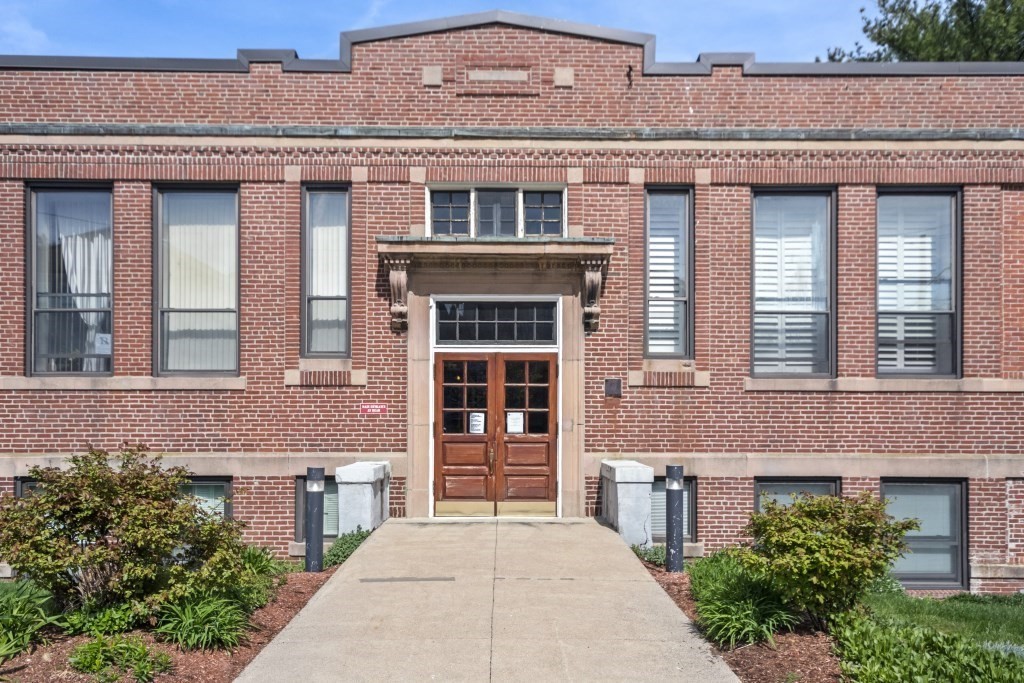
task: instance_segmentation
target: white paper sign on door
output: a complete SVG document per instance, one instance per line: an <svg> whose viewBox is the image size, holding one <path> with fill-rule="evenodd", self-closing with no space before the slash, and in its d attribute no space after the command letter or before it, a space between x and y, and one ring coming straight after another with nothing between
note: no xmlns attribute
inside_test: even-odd
<svg viewBox="0 0 1024 683"><path fill-rule="evenodd" d="M471 412L469 415L469 434L484 434L486 430L485 425L486 422L485 417L485 413L481 412Z"/></svg>
<svg viewBox="0 0 1024 683"><path fill-rule="evenodd" d="M506 434L520 434L524 433L524 412L506 412Z"/></svg>

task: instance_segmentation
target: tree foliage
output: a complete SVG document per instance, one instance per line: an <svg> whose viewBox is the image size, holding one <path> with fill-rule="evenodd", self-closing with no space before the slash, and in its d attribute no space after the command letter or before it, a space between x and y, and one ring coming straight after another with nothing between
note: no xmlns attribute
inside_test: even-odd
<svg viewBox="0 0 1024 683"><path fill-rule="evenodd" d="M860 9L864 35L878 48L869 50L857 42L852 50L836 47L828 49L828 61L865 61L880 62L905 61L1024 61L1024 0L877 0L877 16L871 18L864 8Z"/></svg>

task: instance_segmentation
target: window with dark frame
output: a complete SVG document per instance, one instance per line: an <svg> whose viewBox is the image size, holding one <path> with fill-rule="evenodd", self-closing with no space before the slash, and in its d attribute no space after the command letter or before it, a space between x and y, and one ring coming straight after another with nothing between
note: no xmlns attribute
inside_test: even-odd
<svg viewBox="0 0 1024 683"><path fill-rule="evenodd" d="M159 373L238 373L238 291L239 287L238 214L238 193L234 190L192 190L166 189L158 192L158 304L157 327Z"/></svg>
<svg viewBox="0 0 1024 683"><path fill-rule="evenodd" d="M525 191L523 195L524 209L524 235L529 236L562 236L563 213L562 191Z"/></svg>
<svg viewBox="0 0 1024 683"><path fill-rule="evenodd" d="M840 485L840 480L836 478L821 479L817 478L803 479L788 478L784 479L756 479L755 484L755 510L761 511L761 500L770 500L782 506L790 506L798 496L820 496L827 495L834 496L839 495Z"/></svg>
<svg viewBox="0 0 1024 683"><path fill-rule="evenodd" d="M652 542L661 543L666 541L667 510L666 505L666 477L655 477L652 487L651 502L651 520ZM697 525L696 478L685 477L684 482L684 542L692 543L697 541L696 529Z"/></svg>
<svg viewBox="0 0 1024 683"><path fill-rule="evenodd" d="M304 261L303 293L304 301L303 317L304 339L303 354L308 357L347 357L350 352L350 272L349 195L347 189L333 188L307 188L305 192Z"/></svg>
<svg viewBox="0 0 1024 683"><path fill-rule="evenodd" d="M832 192L763 192L755 193L753 216L753 272L752 373L761 376L786 375L831 377L834 373L832 312L834 307Z"/></svg>
<svg viewBox="0 0 1024 683"><path fill-rule="evenodd" d="M957 376L958 372L958 330L957 311L958 289L958 195L953 192L883 192L877 198L877 371L879 375Z"/></svg>
<svg viewBox="0 0 1024 683"><path fill-rule="evenodd" d="M432 191L431 196L431 216L432 234L439 236L470 236L470 213L471 203L469 191Z"/></svg>
<svg viewBox="0 0 1024 683"><path fill-rule="evenodd" d="M324 511L323 532L325 541L337 538L339 530L338 486L336 480L331 476L327 476L324 483ZM305 541L306 476L298 476L295 482L295 518L294 540L299 543Z"/></svg>
<svg viewBox="0 0 1024 683"><path fill-rule="evenodd" d="M690 194L688 190L649 189L647 193L646 232L646 350L647 356L692 357L690 292L692 291L690 209Z"/></svg>
<svg viewBox="0 0 1024 683"><path fill-rule="evenodd" d="M507 239L524 238L558 237L564 234L565 217L564 194L561 189L529 189L480 187L464 189L430 189L429 210L430 235L435 236L451 236L486 239L503 238Z"/></svg>
<svg viewBox="0 0 1024 683"><path fill-rule="evenodd" d="M187 484L183 484L179 489L182 495L194 496L197 500L200 507L210 513L230 518L233 514L232 497L233 493L232 478L228 476L216 477L194 476Z"/></svg>
<svg viewBox="0 0 1024 683"><path fill-rule="evenodd" d="M29 189L30 243L30 353L29 374L112 374L113 368L112 291L113 287L112 194L108 188L34 187Z"/></svg>
<svg viewBox="0 0 1024 683"><path fill-rule="evenodd" d="M441 301L436 303L437 313L437 344L442 345L475 344L526 344L549 345L557 342L556 302L505 302Z"/></svg>
<svg viewBox="0 0 1024 683"><path fill-rule="evenodd" d="M919 519L920 530L908 532L904 539L909 551L893 565L893 574L907 586L914 588L963 588L966 584L966 483L961 480L955 481L923 480L882 480L881 495L888 502L887 513L898 519Z"/></svg>
<svg viewBox="0 0 1024 683"><path fill-rule="evenodd" d="M30 477L23 477L19 476L14 478L14 493L16 498L22 498L32 494L38 487L39 485L38 481Z"/></svg>

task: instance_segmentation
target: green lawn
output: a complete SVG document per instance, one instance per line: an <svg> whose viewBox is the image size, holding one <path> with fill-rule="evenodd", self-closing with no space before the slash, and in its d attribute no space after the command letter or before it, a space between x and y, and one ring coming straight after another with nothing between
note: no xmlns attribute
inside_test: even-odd
<svg viewBox="0 0 1024 683"><path fill-rule="evenodd" d="M959 634L977 642L1008 642L1024 645L1024 594L1007 598L966 596L943 600L910 597L905 595L894 594L890 595L869 595L864 601L876 614L906 623L933 628L943 632Z"/></svg>

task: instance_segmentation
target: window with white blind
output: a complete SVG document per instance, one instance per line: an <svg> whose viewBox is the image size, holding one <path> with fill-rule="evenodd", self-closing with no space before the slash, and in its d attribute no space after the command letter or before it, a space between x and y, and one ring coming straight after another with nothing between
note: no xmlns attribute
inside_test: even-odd
<svg viewBox="0 0 1024 683"><path fill-rule="evenodd" d="M338 485L334 477L328 476L324 481L323 518L323 537L329 540L337 537L339 533L339 512ZM304 476L296 478L295 497L295 524L294 537L297 542L305 541L306 478Z"/></svg>
<svg viewBox="0 0 1024 683"><path fill-rule="evenodd" d="M652 487L651 500L651 521L652 541L656 543L666 542L667 534L667 518L666 477L655 477ZM684 542L696 542L696 480L692 478L685 478L683 486L683 510Z"/></svg>
<svg viewBox="0 0 1024 683"><path fill-rule="evenodd" d="M231 492L232 483L230 477L194 477L190 482L181 486L179 490L182 495L195 497L199 506L204 510L210 513L228 517L232 517Z"/></svg>
<svg viewBox="0 0 1024 683"><path fill-rule="evenodd" d="M164 190L158 194L158 221L159 307L157 322L160 373L235 373L238 368L238 222L237 195L236 191Z"/></svg>
<svg viewBox="0 0 1024 683"><path fill-rule="evenodd" d="M348 192L344 189L308 188L305 193L304 260L304 304L303 317L304 341L303 354L309 357L343 357L349 354L350 325L349 272L350 257L349 252L350 245Z"/></svg>
<svg viewBox="0 0 1024 683"><path fill-rule="evenodd" d="M923 193L917 194L885 193L878 196L877 249L877 370L879 374L928 375L957 375L957 367L956 272L957 196L953 193Z"/></svg>
<svg viewBox="0 0 1024 683"><path fill-rule="evenodd" d="M752 371L756 375L832 376L833 370L832 343L833 311L831 193L762 192L754 196L753 256L754 260L753 289Z"/></svg>
<svg viewBox="0 0 1024 683"><path fill-rule="evenodd" d="M67 188L32 188L30 211L32 226L30 294L31 311L30 374L110 374L112 370L112 277L112 198L109 189Z"/></svg>
<svg viewBox="0 0 1024 683"><path fill-rule="evenodd" d="M690 192L683 190L652 190L647 192L646 241L646 352L648 356L688 357L692 355L690 339L692 309L690 298L692 283L690 260Z"/></svg>
<svg viewBox="0 0 1024 683"><path fill-rule="evenodd" d="M887 513L898 520L917 519L921 525L918 530L908 532L904 539L908 549L903 556L897 559L892 569L894 575L910 587L927 588L960 588L965 584L966 568L966 519L965 515L966 485L963 481L924 480L913 481L883 481L881 487L882 498L888 502Z"/></svg>

